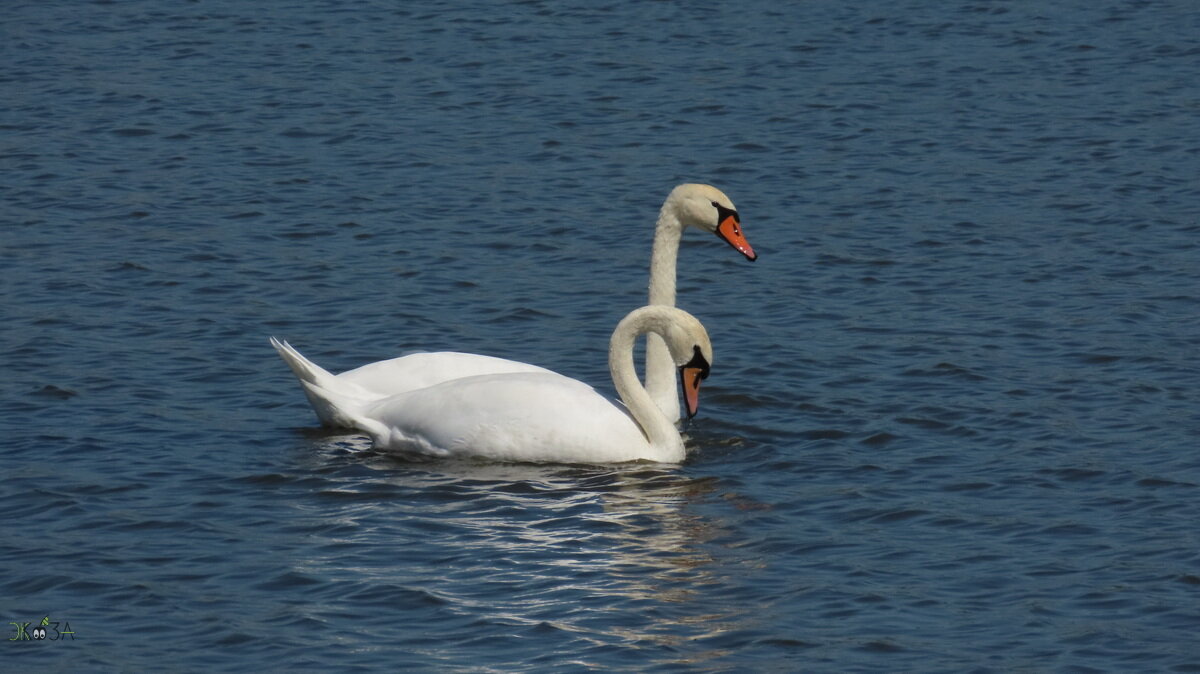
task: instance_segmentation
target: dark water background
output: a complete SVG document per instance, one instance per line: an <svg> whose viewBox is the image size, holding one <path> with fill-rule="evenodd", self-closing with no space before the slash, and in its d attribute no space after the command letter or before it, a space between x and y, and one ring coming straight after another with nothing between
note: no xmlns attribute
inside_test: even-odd
<svg viewBox="0 0 1200 674"><path fill-rule="evenodd" d="M1193 2L414 2L133 2L9 2L0 21L0 292L0 509L0 621L67 621L76 640L0 642L6 671L456 670L461 671L1200 671L1200 249L1200 11ZM373 452L363 439L320 432L293 377L265 341L275 333L334 371L424 347L479 351L539 363L608 388L604 352L613 324L643 301L653 220L669 188L681 181L713 182L733 197L760 260L751 266L714 239L690 231L681 250L680 303L707 323L717 354L683 467L579 467L407 462Z"/></svg>

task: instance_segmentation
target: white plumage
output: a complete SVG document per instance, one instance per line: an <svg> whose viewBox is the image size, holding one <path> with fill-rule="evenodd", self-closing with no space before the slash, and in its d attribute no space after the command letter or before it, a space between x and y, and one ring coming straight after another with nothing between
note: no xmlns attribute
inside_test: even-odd
<svg viewBox="0 0 1200 674"><path fill-rule="evenodd" d="M419 353L372 363L335 375L309 361L290 345L272 338L272 344L301 381L362 400L379 399L463 377L489 374L550 371L527 363L482 355L452 352ZM717 188L701 184L683 184L674 188L663 204L656 226L650 269L649 304L675 306L676 266L679 243L683 229L690 226L714 233L751 260L757 259L741 231L732 201ZM646 387L655 403L673 422L681 418L675 369L665 347L656 336L650 335L646 349ZM310 402L322 424L330 426L349 426L336 412L306 390Z"/></svg>
<svg viewBox="0 0 1200 674"><path fill-rule="evenodd" d="M606 398L584 383L546 370L461 377L385 397L358 396L336 379L302 379L312 401L338 422L370 434L377 448L435 456L470 456L509 461L579 463L605 463L641 460L675 463L685 458L683 440L672 421L658 408L637 379L633 363L633 343L638 336L651 331L665 339L672 362L682 369L690 414L695 411L700 379L706 376L713 355L707 334L697 319L682 310L654 304L634 311L619 323L610 341L609 366L621 403Z"/></svg>

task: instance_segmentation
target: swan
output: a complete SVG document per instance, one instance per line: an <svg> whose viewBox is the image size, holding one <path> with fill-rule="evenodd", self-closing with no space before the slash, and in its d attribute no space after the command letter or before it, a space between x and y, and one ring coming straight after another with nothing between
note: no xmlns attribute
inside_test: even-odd
<svg viewBox="0 0 1200 674"><path fill-rule="evenodd" d="M651 257L649 291L649 305L676 306L676 271L679 242L685 227L692 226L714 233L752 262L758 258L741 230L740 217L731 200L717 188L703 184L683 184L674 188L662 206L657 222ZM666 346L658 334L648 334L645 353L645 387L657 406L674 422L680 420L680 406L675 383L675 372Z"/></svg>
<svg viewBox="0 0 1200 674"><path fill-rule="evenodd" d="M546 369L522 362L482 355L452 352L418 353L371 363L334 375L307 359L289 344L271 337L272 345L302 383L311 384L359 399L381 399L391 395L428 387L441 382L468 376L507 373L549 373ZM672 190L661 207L656 226L650 265L649 304L675 306L676 271L679 244L684 228L693 227L715 234L752 262L758 258L741 229L740 218L731 200L720 189L704 184L680 184ZM674 364L662 339L654 333L647 335L645 387L656 404L672 422L680 420L680 406L676 385ZM340 426L337 415L322 399L311 394L306 386L306 394L321 423L327 426Z"/></svg>
<svg viewBox="0 0 1200 674"><path fill-rule="evenodd" d="M619 322L610 339L609 369L623 405L603 396L583 382L552 372L517 372L467 376L378 399L355 399L304 380L305 389L324 404L338 423L369 433L376 448L437 457L477 457L503 461L601 464L642 460L676 464L685 458L684 442L674 422L658 408L638 379L633 360L634 341L646 332L662 336L673 364L679 368L689 418L697 412L700 382L708 376L712 357L711 343L701 322L683 310L662 305L649 305L632 311Z"/></svg>

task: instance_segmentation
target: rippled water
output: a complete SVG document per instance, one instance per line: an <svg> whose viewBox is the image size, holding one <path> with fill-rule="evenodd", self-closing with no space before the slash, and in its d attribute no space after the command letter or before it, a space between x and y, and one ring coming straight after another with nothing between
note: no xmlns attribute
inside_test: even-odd
<svg viewBox="0 0 1200 674"><path fill-rule="evenodd" d="M143 2L12 4L0 26L3 365L0 622L58 622L58 640L5 642L5 668L82 671L308 669L831 671L1200 671L1200 405L1200 180L1200 12L1187 2L422 3ZM733 197L760 260L751 266L717 240L690 232L681 250L680 303L707 324L717 353L683 467L572 467L402 461L373 451L364 438L319 431L292 376L265 341L274 333L334 371L422 347L480 351L538 363L607 387L604 349L615 321L643 301L653 219L668 190L681 181L713 182Z"/></svg>

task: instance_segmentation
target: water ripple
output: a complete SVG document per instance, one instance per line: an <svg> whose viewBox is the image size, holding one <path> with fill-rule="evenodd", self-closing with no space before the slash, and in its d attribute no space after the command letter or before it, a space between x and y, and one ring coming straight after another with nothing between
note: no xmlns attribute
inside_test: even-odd
<svg viewBox="0 0 1200 674"><path fill-rule="evenodd" d="M869 671L1194 671L1200 464L1196 457L1198 159L1195 73L1200 14L1163 4L1070 2L1054 5L734 4L704 8L666 3L381 6L236 4L220 0L162 10L145 2L29 3L12 7L0 160L5 169L3 384L0 504L8 513L0 554L13 567L0 584L9 621L69 621L77 640L9 643L4 662L74 671L271 669ZM265 336L285 336L333 371L419 349L460 348L541 363L609 390L605 346L616 320L644 298L651 226L665 192L681 181L715 182L734 198L761 259L750 266L709 237L689 231L680 247L679 300L708 326L717 353L700 414L685 427L691 456L680 468L539 466L403 460L375 451L363 436L322 431Z"/></svg>

